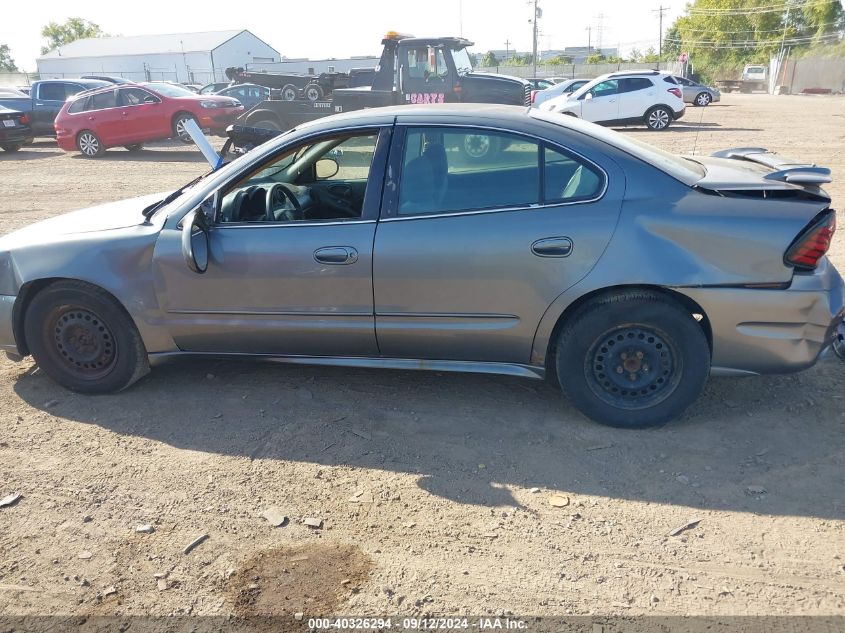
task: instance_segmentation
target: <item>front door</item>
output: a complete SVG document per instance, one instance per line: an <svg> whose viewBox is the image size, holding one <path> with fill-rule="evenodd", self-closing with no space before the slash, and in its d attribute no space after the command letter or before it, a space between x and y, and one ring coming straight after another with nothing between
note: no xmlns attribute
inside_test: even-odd
<svg viewBox="0 0 845 633"><path fill-rule="evenodd" d="M36 136L43 135L55 135L54 124L55 119L68 97L82 90L81 85L64 82L46 82L38 85L37 93L33 101L33 120L32 124L33 132Z"/></svg>
<svg viewBox="0 0 845 633"><path fill-rule="evenodd" d="M210 233L209 269L203 274L190 272L180 254L178 230L163 231L156 248L157 287L175 343L184 351L290 355L375 356L378 352L375 339L372 292L372 248L390 130L353 132L311 140L282 152L220 190Z"/></svg>
<svg viewBox="0 0 845 633"><path fill-rule="evenodd" d="M591 122L600 122L613 121L617 119L619 110L618 93L618 80L607 80L598 84L580 97L581 105L581 118Z"/></svg>
<svg viewBox="0 0 845 633"><path fill-rule="evenodd" d="M132 143L161 138L169 136L172 132L169 118L163 115L163 106L160 99L151 93L139 87L120 88L118 101L126 143Z"/></svg>
<svg viewBox="0 0 845 633"><path fill-rule="evenodd" d="M480 128L397 127L397 144L405 131L404 148L391 152L391 173L401 172L397 194L386 200L376 236L374 254L374 283L377 338L382 355L405 358L529 363L532 341L541 318L554 299L587 274L604 250L616 223L624 190L624 176L612 161L605 159L600 166L576 154L584 146L577 139L567 146ZM466 138L486 137L485 151L467 152ZM386 185L387 196L396 189Z"/></svg>

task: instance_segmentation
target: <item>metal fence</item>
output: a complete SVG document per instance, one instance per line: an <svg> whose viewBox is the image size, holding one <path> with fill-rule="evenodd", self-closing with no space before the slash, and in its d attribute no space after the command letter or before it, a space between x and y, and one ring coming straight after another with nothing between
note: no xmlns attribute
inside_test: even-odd
<svg viewBox="0 0 845 633"><path fill-rule="evenodd" d="M0 72L0 86L27 86L39 78L37 73L18 73Z"/></svg>
<svg viewBox="0 0 845 633"><path fill-rule="evenodd" d="M593 78L606 73L631 70L647 70L654 69L681 75L684 65L678 62L640 63L621 62L610 64L577 64L553 65L537 64L536 77L583 78ZM533 77L534 70L532 65L507 66L503 65L491 67L480 67L476 70L527 78Z"/></svg>
<svg viewBox="0 0 845 633"><path fill-rule="evenodd" d="M794 94L805 92L828 92L836 94L845 94L845 58L802 58L800 59L787 59L780 69L774 83L780 86L784 86L787 92Z"/></svg>

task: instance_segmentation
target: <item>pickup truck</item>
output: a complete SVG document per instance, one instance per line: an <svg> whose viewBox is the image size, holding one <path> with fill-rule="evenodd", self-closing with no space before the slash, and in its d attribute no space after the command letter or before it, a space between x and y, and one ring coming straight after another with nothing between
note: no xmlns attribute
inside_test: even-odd
<svg viewBox="0 0 845 633"><path fill-rule="evenodd" d="M85 90L109 86L109 82L98 80L73 78L75 79L47 79L33 82L29 95L11 96L0 95L0 105L23 113L27 115L34 136L55 136L54 121L67 98Z"/></svg>

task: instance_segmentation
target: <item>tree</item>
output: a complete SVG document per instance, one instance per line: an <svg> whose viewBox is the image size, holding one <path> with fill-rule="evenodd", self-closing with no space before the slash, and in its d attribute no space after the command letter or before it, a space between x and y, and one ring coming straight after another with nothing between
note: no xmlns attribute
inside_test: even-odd
<svg viewBox="0 0 845 633"><path fill-rule="evenodd" d="M488 51L487 53L482 56L480 60L479 65L483 67L491 67L499 65L499 61L495 55L492 51Z"/></svg>
<svg viewBox="0 0 845 633"><path fill-rule="evenodd" d="M546 60L545 63L549 65L569 65L573 63L573 57L561 54L560 54Z"/></svg>
<svg viewBox="0 0 845 633"><path fill-rule="evenodd" d="M76 40L97 37L105 37L108 35L102 31L98 25L81 18L71 18L62 24L54 22L50 22L42 29L41 34L48 41L47 45L41 48L41 53L45 54L52 50L67 44Z"/></svg>
<svg viewBox="0 0 845 633"><path fill-rule="evenodd" d="M9 46L3 43L0 47L0 72L18 72L19 70L11 56Z"/></svg>

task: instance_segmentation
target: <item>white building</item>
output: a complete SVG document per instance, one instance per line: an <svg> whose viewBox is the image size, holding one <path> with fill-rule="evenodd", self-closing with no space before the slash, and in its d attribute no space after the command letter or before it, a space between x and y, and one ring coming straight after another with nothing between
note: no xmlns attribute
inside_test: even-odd
<svg viewBox="0 0 845 633"><path fill-rule="evenodd" d="M120 76L135 81L166 80L201 84L216 81L226 81L225 68L235 66L245 67L249 64L279 62L281 57L280 53L246 29L225 31L120 37L107 37L78 40L53 50L37 59L38 70L41 78L58 78L85 75L105 75Z"/></svg>

